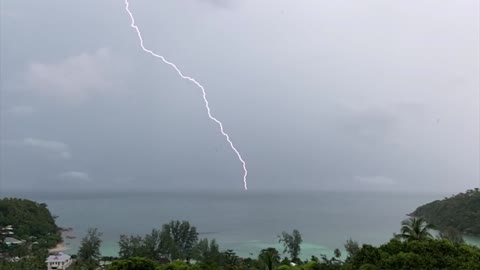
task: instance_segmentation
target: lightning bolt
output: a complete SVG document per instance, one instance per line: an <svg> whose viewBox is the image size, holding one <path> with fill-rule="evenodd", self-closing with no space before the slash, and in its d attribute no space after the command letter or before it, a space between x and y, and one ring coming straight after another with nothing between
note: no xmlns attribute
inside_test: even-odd
<svg viewBox="0 0 480 270"><path fill-rule="evenodd" d="M125 9L129 15L131 20L131 27L136 31L140 44L141 49L145 52L153 56L162 60L166 64L173 68L182 79L187 80L191 82L199 88L202 92L206 110L209 118L217 124L220 130L221 134L225 137L231 148L236 154L239 160L242 164L244 172L243 179L244 185L244 189L248 191L247 183L247 179L248 171L246 167L246 163L239 152L234 145L229 136L224 130L223 124L216 118L212 116L211 111L207 97L205 89L198 81L191 77L184 75L180 69L173 63L167 60L164 56L156 54L151 50L145 48L144 43L141 32L138 27L135 23L135 20L133 15L129 8L129 4L128 0L125 0Z"/></svg>

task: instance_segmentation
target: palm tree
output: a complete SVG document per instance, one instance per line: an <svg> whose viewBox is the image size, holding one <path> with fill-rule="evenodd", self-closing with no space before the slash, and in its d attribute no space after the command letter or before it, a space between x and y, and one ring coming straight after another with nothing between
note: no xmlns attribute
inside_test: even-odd
<svg viewBox="0 0 480 270"><path fill-rule="evenodd" d="M259 259L259 261L263 262L268 270L273 270L276 265L279 264L280 258L279 252L274 248L270 248L264 249L260 252Z"/></svg>
<svg viewBox="0 0 480 270"><path fill-rule="evenodd" d="M434 226L426 222L423 218L418 218L412 217L403 221L402 222L401 233L396 236L407 241L416 240L424 240L433 239L433 237L430 233L429 230L434 228Z"/></svg>

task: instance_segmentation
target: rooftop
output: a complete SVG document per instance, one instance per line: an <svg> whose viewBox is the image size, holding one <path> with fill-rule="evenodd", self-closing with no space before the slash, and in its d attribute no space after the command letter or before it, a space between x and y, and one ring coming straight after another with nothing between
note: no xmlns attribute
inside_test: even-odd
<svg viewBox="0 0 480 270"><path fill-rule="evenodd" d="M46 263L53 262L64 262L68 260L70 260L71 256L67 254L61 253L62 252L55 254L51 255L46 259Z"/></svg>
<svg viewBox="0 0 480 270"><path fill-rule="evenodd" d="M22 241L12 237L6 237L4 240L5 243L13 243L17 244L18 243L22 243Z"/></svg>
<svg viewBox="0 0 480 270"><path fill-rule="evenodd" d="M2 228L2 230L13 230L13 226L12 225L8 225L8 226Z"/></svg>

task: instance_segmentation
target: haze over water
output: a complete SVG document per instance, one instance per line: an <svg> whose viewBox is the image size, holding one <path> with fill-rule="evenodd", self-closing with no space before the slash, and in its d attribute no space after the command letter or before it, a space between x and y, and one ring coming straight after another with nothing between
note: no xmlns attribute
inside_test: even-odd
<svg viewBox="0 0 480 270"><path fill-rule="evenodd" d="M146 193L136 192L42 193L2 194L4 196L22 196L46 203L53 214L58 216L57 225L64 227L73 227L74 231L65 235L75 235L78 239L66 240L70 248L69 253L75 253L81 239L88 227L98 227L103 234L102 254L106 256L118 256L118 242L120 234L138 234L143 235L173 219L186 220L197 227L201 238L214 238L219 242L221 249L232 249L242 256L257 254L263 248L273 246L281 249L278 243L277 235L283 231L300 230L304 239L302 257L324 254L331 255L335 248L343 249L344 242L351 237L361 243L382 244L392 238L392 234L399 231L401 221L418 206L434 200L443 198L446 194L370 192L260 192L251 191L247 192L210 192Z"/></svg>
<svg viewBox="0 0 480 270"><path fill-rule="evenodd" d="M229 145L206 113L202 92L193 84L179 78L175 70L142 51L123 1L1 1L0 16L0 196L26 198L45 203L57 219L57 226L75 228L63 236L76 236L64 241L73 255L88 228L97 227L103 234L102 255L117 256L120 234L145 234L171 220L187 220L199 230L201 238L216 238L222 250L233 249L239 256L256 256L261 249L272 246L282 250L277 237L282 231L299 230L303 235L302 257L330 255L350 238L362 243L377 245L385 243L399 230L401 221L420 205L480 186L480 34L480 1L390 1L246 0L132 1L130 7L148 48L164 56L205 87L213 115L220 120L247 164L249 192L243 192L242 167ZM341 190L345 192L316 192L312 190ZM480 239L467 238L470 243L480 244ZM187 189L198 192L166 192ZM141 192L137 190L163 190L159 192Z"/></svg>

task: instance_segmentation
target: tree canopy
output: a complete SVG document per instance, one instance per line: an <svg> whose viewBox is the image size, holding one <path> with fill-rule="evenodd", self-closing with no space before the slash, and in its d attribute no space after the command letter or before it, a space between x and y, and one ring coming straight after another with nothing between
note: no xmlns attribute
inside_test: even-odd
<svg viewBox="0 0 480 270"><path fill-rule="evenodd" d="M459 231L452 227L449 227L439 232L439 235L440 239L448 240L454 243L463 243L465 242L462 235Z"/></svg>
<svg viewBox="0 0 480 270"><path fill-rule="evenodd" d="M412 214L414 216L423 218L440 230L444 230L448 228L453 228L464 234L476 235L480 235L480 189L476 188L476 189L467 191L442 200L438 200L424 205L417 208Z"/></svg>
<svg viewBox="0 0 480 270"><path fill-rule="evenodd" d="M300 246L303 241L302 237L299 231L295 229L294 229L292 233L293 234L290 234L284 231L279 237L279 242L284 244L284 253L289 253L292 261L295 262L297 261L301 251L301 246Z"/></svg>
<svg viewBox="0 0 480 270"><path fill-rule="evenodd" d="M453 269L472 270L478 270L480 263L480 249L466 244L457 244L450 241L434 239L404 241L394 238L387 243L378 247L364 245L357 250L355 254L343 261L336 257L328 258L323 255L321 260L314 256L309 260L300 262L296 265L291 265L289 259L280 261L279 252L273 248L262 249L257 259L240 259L230 260L224 259L222 264L207 264L200 262L189 264L184 261L177 261L167 264L155 264L157 268L152 268L152 261L145 259L131 258L114 263L109 270L128 270L145 269L168 270L289 270L382 270L386 269L395 270ZM146 268L135 268L144 264ZM225 252L224 256L229 256Z"/></svg>
<svg viewBox="0 0 480 270"><path fill-rule="evenodd" d="M173 250L168 251L161 249L164 254L173 254L179 246L184 246L185 239L190 239L191 243L187 245L196 263L190 264L186 256L182 256L170 263L162 264L152 259L152 255L146 255L144 260L134 257L121 260L111 266L110 270L133 270L140 269L171 270L327 270L358 270L409 269L413 270L428 269L454 269L477 270L480 263L480 249L458 241L457 235L451 231L443 235L446 239L434 239L430 233L431 226L423 218L411 218L403 221L399 235L380 247L376 247L369 245L360 246L357 242L351 239L347 240L345 246L348 256L346 260L342 260L340 249L335 249L334 256L330 258L325 255L319 254L320 258L314 256L309 260L303 261L298 259L299 246L302 240L299 232L294 230L291 235L283 231L279 241L285 244L285 252L291 256L291 260L287 258L281 259L280 254L275 248L266 248L260 251L256 259L248 258L239 258L232 249L221 252L216 242L208 239L196 240L196 232L190 224L184 223L183 228L180 221L173 221L163 226L161 232L152 231L152 236L159 232L162 236L155 246L168 247L173 247ZM125 245L128 249L137 250L144 250L144 239L140 237L130 237L122 236L125 242L143 243L136 245L132 243ZM193 234L191 238L181 236ZM125 253L119 254L135 254L130 251ZM164 237L167 232L169 238ZM170 245L165 245L164 241Z"/></svg>
<svg viewBox="0 0 480 270"><path fill-rule="evenodd" d="M480 263L480 249L466 244L456 244L446 240L405 241L401 241L397 239L392 239L391 241L377 248L369 245L365 245L358 251L356 255L348 259L347 262L342 269L348 270L359 269L381 270L384 269L409 269L413 270L434 269L457 269L470 270L479 269Z"/></svg>
<svg viewBox="0 0 480 270"><path fill-rule="evenodd" d="M163 225L161 230L160 237L162 244L162 249L168 257L168 258L172 260L176 260L180 259L188 261L193 257L194 253L194 249L197 243L198 239L198 233L195 226L191 226L188 221L183 221L175 220Z"/></svg>
<svg viewBox="0 0 480 270"><path fill-rule="evenodd" d="M430 233L431 225L422 217L411 217L401 223L400 233L386 244L376 247L369 245L360 245L352 239L347 240L344 247L348 255L346 259L342 258L340 250L335 248L334 257L329 258L325 255L313 256L309 260L301 261L299 257L302 238L299 231L295 230L291 234L284 232L279 237L290 257L282 259L279 252L274 248L264 248L256 258L241 258L232 250L222 251L215 240L199 239L196 227L185 221L172 221L144 236L132 235L121 235L119 243L120 248L119 257L106 269L115 270L241 270L378 270L389 269L394 270L409 269L413 270L428 269L449 269L478 270L480 263L480 249L464 243L460 232L455 227L447 227L440 231L440 239L434 239ZM43 269L47 250L33 245L22 245L18 252L18 259L10 260L0 259L0 269ZM78 260L72 269L97 269L100 257L101 233L96 229L89 229L81 244L78 254ZM46 209L46 205L41 205L30 201L14 200L7 203L26 204L28 209ZM18 218L25 214L11 214L11 210L2 212L2 217L9 216L9 222L14 217ZM468 196L476 196L476 191L470 191ZM17 255L8 254L11 259ZM49 214L48 210L39 210ZM17 226L13 223L4 225ZM29 228L28 223L23 229ZM191 264L190 259L195 260Z"/></svg>
<svg viewBox="0 0 480 270"><path fill-rule="evenodd" d="M81 245L78 251L78 258L80 263L88 268L94 268L97 264L97 263L101 256L100 251L100 246L102 242L101 238L102 234L98 230L97 228L89 228L85 237L82 238Z"/></svg>
<svg viewBox="0 0 480 270"><path fill-rule="evenodd" d="M274 248L270 247L271 248L264 249L260 252L258 261L259 260L268 270L273 270L280 262L280 256L278 251Z"/></svg>
<svg viewBox="0 0 480 270"><path fill-rule="evenodd" d="M54 218L48 209L46 204L34 202L30 200L14 198L5 198L0 200L0 227L4 227L10 225L14 226L13 227L14 236L20 240L34 240L44 247L52 247L61 241L61 235L57 226Z"/></svg>
<svg viewBox="0 0 480 270"><path fill-rule="evenodd" d="M434 228L432 225L427 223L423 218L418 218L412 217L402 221L401 233L396 236L407 241L418 240L423 240L432 239L433 237L429 230Z"/></svg>
<svg viewBox="0 0 480 270"><path fill-rule="evenodd" d="M131 257L133 258L124 259L113 262L112 264L107 267L107 270L154 270L158 267L157 266L156 262L146 258L136 257Z"/></svg>
<svg viewBox="0 0 480 270"><path fill-rule="evenodd" d="M118 243L120 248L119 253L119 257L122 258L139 257L146 257L146 247L144 241L144 240L141 236L135 235L129 235L131 236L125 235L121 235Z"/></svg>

